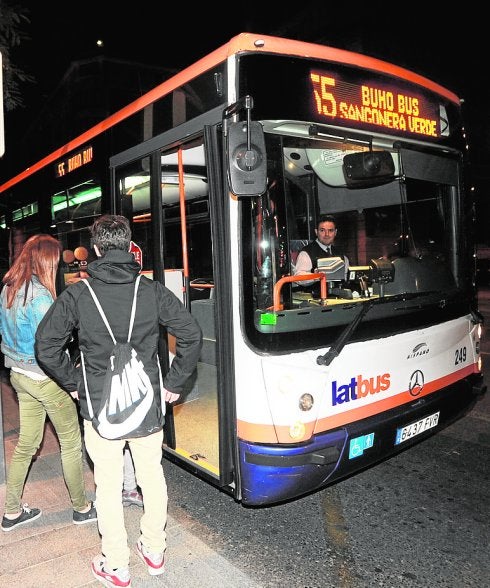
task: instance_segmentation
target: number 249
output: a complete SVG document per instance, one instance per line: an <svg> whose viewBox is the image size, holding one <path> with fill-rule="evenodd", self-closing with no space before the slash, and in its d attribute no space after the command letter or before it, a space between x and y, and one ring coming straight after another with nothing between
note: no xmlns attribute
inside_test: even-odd
<svg viewBox="0 0 490 588"><path fill-rule="evenodd" d="M456 349L455 352L455 365L466 362L466 347L461 347L463 348Z"/></svg>

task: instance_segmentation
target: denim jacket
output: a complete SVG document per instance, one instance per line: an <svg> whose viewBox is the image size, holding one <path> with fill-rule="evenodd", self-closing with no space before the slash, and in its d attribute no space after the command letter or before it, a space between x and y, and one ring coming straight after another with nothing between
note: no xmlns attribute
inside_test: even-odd
<svg viewBox="0 0 490 588"><path fill-rule="evenodd" d="M4 286L0 295L1 300L0 319L1 350L5 357L6 368L14 364L21 366L25 365L25 369L43 373L36 360L34 348L36 332L38 325L52 304L53 299L50 293L39 281L37 276L33 275L28 287L26 302L24 306L25 285L19 289L13 304L11 308L7 309L6 304L8 285Z"/></svg>

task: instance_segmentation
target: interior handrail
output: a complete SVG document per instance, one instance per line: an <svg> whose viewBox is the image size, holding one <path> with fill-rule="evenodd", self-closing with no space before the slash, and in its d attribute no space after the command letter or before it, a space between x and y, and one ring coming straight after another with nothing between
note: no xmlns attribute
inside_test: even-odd
<svg viewBox="0 0 490 588"><path fill-rule="evenodd" d="M327 298L327 288L326 273L310 273L312 274L288 275L284 276L278 280L274 286L273 301L272 311L278 311L283 310L283 306L280 301L280 295L283 285L287 283L305 281L320 280L320 304L325 306Z"/></svg>
<svg viewBox="0 0 490 588"><path fill-rule="evenodd" d="M189 286L192 288L199 289L214 289L215 285L214 284L206 283L196 283L190 282Z"/></svg>

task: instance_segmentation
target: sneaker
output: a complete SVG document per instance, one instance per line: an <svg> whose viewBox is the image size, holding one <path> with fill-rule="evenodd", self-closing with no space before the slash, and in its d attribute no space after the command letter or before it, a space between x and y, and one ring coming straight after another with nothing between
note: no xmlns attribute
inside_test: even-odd
<svg viewBox="0 0 490 588"><path fill-rule="evenodd" d="M92 501L91 504L91 508L86 512L73 511L73 523L77 525L88 523L93 521L97 521L97 513L95 505Z"/></svg>
<svg viewBox="0 0 490 588"><path fill-rule="evenodd" d="M141 494L135 489L133 490L122 490L122 502L124 506L134 505L143 508L143 498Z"/></svg>
<svg viewBox="0 0 490 588"><path fill-rule="evenodd" d="M138 555L147 566L148 568L148 573L153 576L159 575L163 573L165 565L164 557L164 553L152 553L147 550L139 540L136 546Z"/></svg>
<svg viewBox="0 0 490 588"><path fill-rule="evenodd" d="M91 569L94 577L105 586L109 588L114 587L127 588L131 587L131 582L129 570L128 568L119 568L112 570L108 570L104 569L106 558L101 554L92 559Z"/></svg>
<svg viewBox="0 0 490 588"><path fill-rule="evenodd" d="M4 516L3 515L1 527L3 531L8 532L12 530L17 527L35 520L41 516L42 512L40 509L34 508L30 508L27 503L22 506L21 514L17 518L13 519L9 519Z"/></svg>

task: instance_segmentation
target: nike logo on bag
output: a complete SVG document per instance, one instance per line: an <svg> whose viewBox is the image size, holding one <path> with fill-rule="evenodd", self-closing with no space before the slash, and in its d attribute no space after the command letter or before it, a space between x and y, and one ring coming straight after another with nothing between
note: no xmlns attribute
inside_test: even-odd
<svg viewBox="0 0 490 588"><path fill-rule="evenodd" d="M150 409L154 399L154 392L150 379L144 370L142 362L137 359L134 349L131 361L131 370L124 369L123 377L113 376L112 388L110 402L103 405L98 415L99 425L98 430L103 437L111 439L119 438L133 431L139 427ZM131 407L135 406L134 411L121 423L110 422L108 418Z"/></svg>

